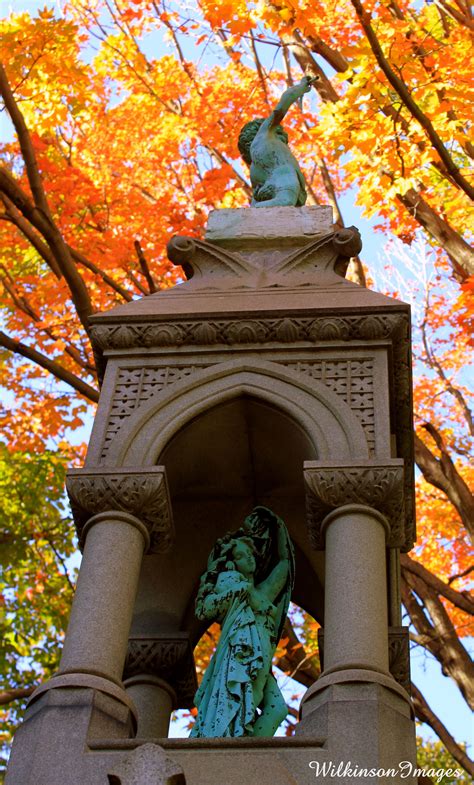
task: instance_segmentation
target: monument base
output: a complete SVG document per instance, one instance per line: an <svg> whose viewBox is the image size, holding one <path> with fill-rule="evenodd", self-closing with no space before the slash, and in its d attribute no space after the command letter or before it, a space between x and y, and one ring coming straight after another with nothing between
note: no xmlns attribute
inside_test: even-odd
<svg viewBox="0 0 474 785"><path fill-rule="evenodd" d="M328 740L326 747L330 764L325 769L317 766L317 761L312 767L318 783L336 782L340 785L351 785L354 781L366 783L403 783L415 785L416 777L411 774L416 758L415 732L412 709L408 697L379 683L334 683L319 691L309 690L302 704L302 718L296 729L297 738L323 736ZM362 770L367 770L367 775L362 774Z"/></svg>

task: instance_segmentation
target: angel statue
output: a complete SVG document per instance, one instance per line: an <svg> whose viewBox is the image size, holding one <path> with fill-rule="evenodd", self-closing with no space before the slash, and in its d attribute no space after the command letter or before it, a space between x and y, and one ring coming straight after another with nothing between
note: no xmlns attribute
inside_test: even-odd
<svg viewBox="0 0 474 785"><path fill-rule="evenodd" d="M292 104L299 100L310 90L315 78L304 76L299 83L287 89L282 95L276 107L267 118L258 118L247 123L241 130L238 142L239 150L244 160L250 167L250 177L253 189L252 207L294 206L304 206L307 197L304 176L296 160L288 146L288 135L280 124Z"/></svg>
<svg viewBox="0 0 474 785"><path fill-rule="evenodd" d="M201 579L196 601L196 614L199 619L221 622L221 633L217 647L195 696L195 704L198 709L197 719L191 733L191 737L273 736L277 728L287 715L288 709L271 670L272 658L281 635L289 604L294 580L294 556L292 544L283 521L267 508L258 505L245 520L241 528L217 541L209 557L206 570Z"/></svg>

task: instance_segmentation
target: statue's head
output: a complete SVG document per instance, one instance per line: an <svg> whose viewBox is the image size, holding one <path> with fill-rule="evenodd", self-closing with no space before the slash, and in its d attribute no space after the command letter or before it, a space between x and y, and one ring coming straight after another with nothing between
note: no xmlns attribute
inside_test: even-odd
<svg viewBox="0 0 474 785"><path fill-rule="evenodd" d="M246 537L241 537L235 540L232 550L232 563L239 572L246 577L248 577L255 574L256 568L255 548L251 539Z"/></svg>
<svg viewBox="0 0 474 785"><path fill-rule="evenodd" d="M245 162L249 165L251 165L250 146L262 124L264 122L264 118L258 118L245 124L241 130L238 139L238 148Z"/></svg>
<svg viewBox="0 0 474 785"><path fill-rule="evenodd" d="M257 118L244 125L239 134L238 145L239 150L245 162L250 166L251 162L250 147L261 126L265 119L266 118ZM288 144L288 135L282 126L279 125L274 128L274 133L280 140L286 144Z"/></svg>

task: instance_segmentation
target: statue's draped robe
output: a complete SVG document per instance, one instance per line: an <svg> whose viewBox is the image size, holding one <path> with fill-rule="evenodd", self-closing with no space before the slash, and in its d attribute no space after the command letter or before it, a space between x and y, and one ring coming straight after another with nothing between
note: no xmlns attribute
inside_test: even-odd
<svg viewBox="0 0 474 785"><path fill-rule="evenodd" d="M257 708L254 704L252 684L260 669L269 665L265 661L265 652L268 648L268 636L274 649L280 638L288 609L294 580L294 552L288 533L286 533L289 564L286 585L276 600L276 616L272 634L261 618L257 618L247 599L236 596L230 602L223 622L218 645L195 696L195 704L198 709L198 716L191 732L190 737L235 737L252 735L252 729L257 716ZM271 546L267 535L260 539L265 540L263 551ZM213 550L209 560L210 565L214 562L217 554ZM239 530L243 535L248 536L248 531ZM260 635L267 637L263 642Z"/></svg>
<svg viewBox="0 0 474 785"><path fill-rule="evenodd" d="M248 603L236 597L232 602L223 624L217 648L195 697L195 703L199 709L198 717L190 734L194 737L233 737L250 735L255 718L252 683L264 663L256 616Z"/></svg>

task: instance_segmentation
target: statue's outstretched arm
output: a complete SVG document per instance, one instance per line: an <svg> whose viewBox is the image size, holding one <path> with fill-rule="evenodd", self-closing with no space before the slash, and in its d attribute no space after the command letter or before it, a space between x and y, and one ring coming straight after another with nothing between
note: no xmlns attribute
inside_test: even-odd
<svg viewBox="0 0 474 785"><path fill-rule="evenodd" d="M293 103L294 103L306 93L310 91L313 79L308 76L304 76L299 83L287 89L282 95L277 105L270 116L270 120L269 127L271 128L281 123L282 120Z"/></svg>

